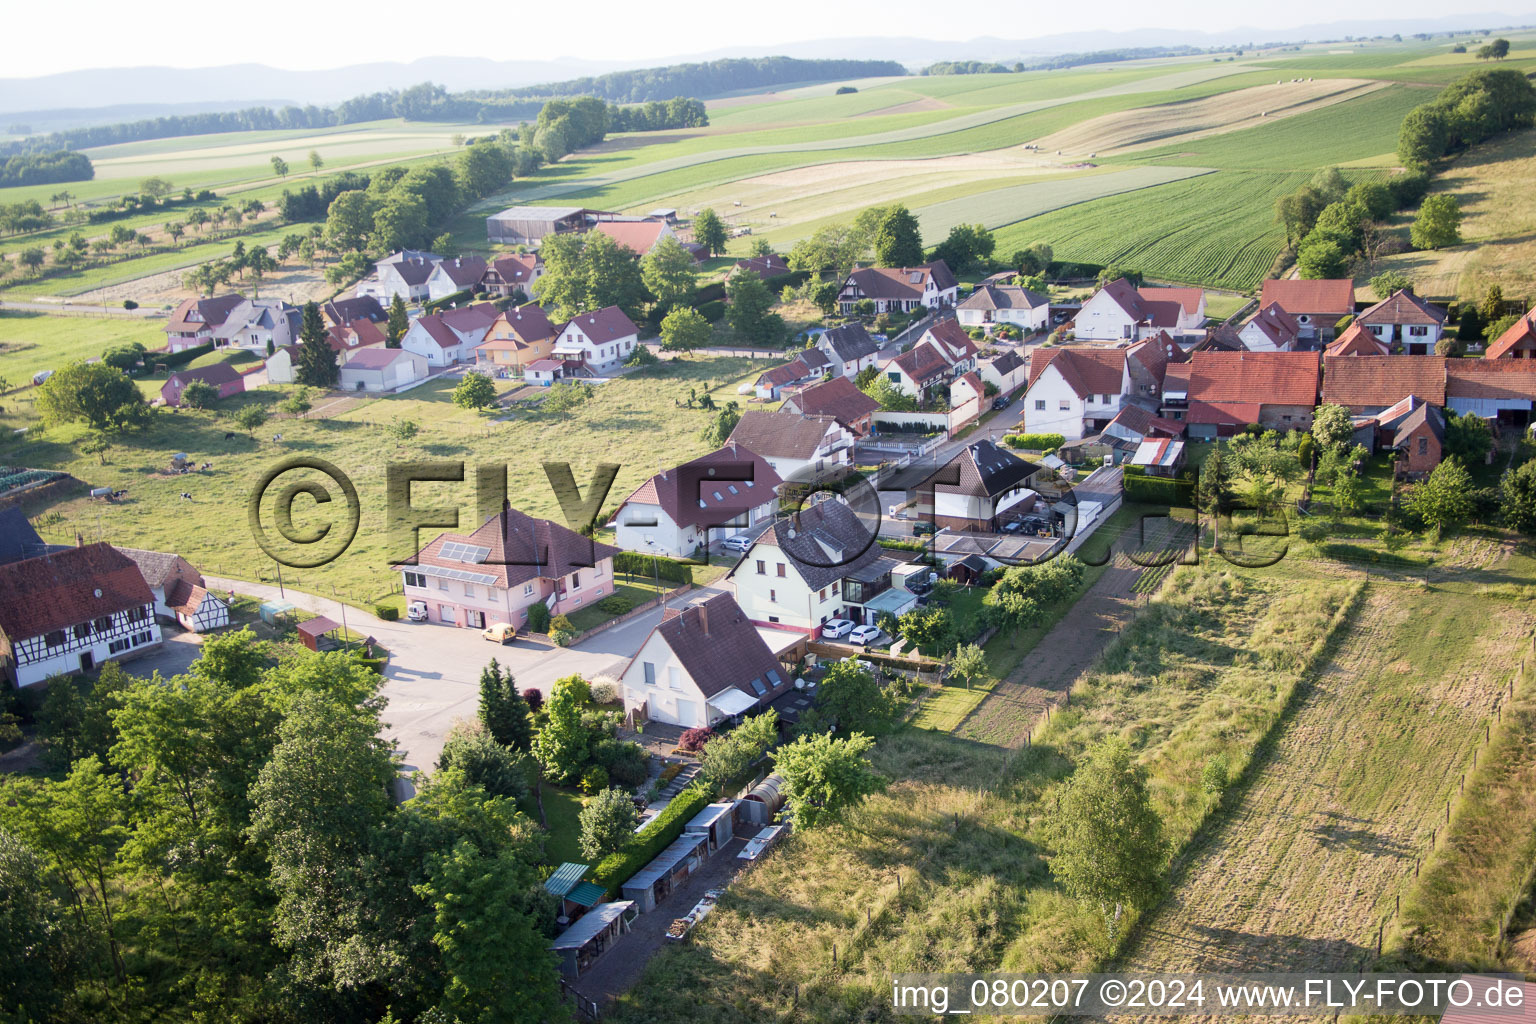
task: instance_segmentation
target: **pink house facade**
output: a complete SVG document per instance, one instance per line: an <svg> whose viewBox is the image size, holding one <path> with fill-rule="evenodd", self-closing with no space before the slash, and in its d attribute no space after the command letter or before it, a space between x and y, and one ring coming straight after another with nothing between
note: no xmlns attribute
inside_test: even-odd
<svg viewBox="0 0 1536 1024"><path fill-rule="evenodd" d="M548 520L536 519L508 507L469 535L443 533L419 551L412 561L395 566L402 573L406 603L419 601L426 604L429 622L477 630L505 622L526 629L529 607L542 602L552 614L571 613L615 592L612 558L620 549L591 540Z"/></svg>

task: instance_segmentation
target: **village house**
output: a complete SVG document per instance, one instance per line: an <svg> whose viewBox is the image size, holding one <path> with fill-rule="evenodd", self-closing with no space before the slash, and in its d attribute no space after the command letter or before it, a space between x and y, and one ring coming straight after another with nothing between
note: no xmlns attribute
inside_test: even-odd
<svg viewBox="0 0 1536 1024"><path fill-rule="evenodd" d="M1326 344L1335 338L1337 321L1354 313L1354 287L1351 279L1274 279L1263 282L1260 301L1260 309L1276 304L1297 321L1301 338Z"/></svg>
<svg viewBox="0 0 1536 1024"><path fill-rule="evenodd" d="M923 405L929 401L932 393L948 381L951 365L945 354L937 344L921 341L907 351L881 364L880 370L896 390Z"/></svg>
<svg viewBox="0 0 1536 1024"><path fill-rule="evenodd" d="M412 250L402 250L384 258L376 263L374 273L356 286L355 293L358 297L372 297L385 307L398 295L407 303L426 301L429 295L428 282L433 270L443 258L432 253Z"/></svg>
<svg viewBox="0 0 1536 1024"><path fill-rule="evenodd" d="M1190 356L1165 332L1160 332L1126 348L1126 397L1132 401L1141 402L1149 409L1155 409L1160 400L1168 365L1187 362Z"/></svg>
<svg viewBox="0 0 1536 1024"><path fill-rule="evenodd" d="M1309 429L1319 390L1320 353L1314 352L1278 352L1268 353L1207 351L1194 353L1188 366L1187 408L1182 415L1188 438L1201 439L1230 436L1252 423L1275 430ZM1165 382L1165 399L1172 398L1174 370L1177 364L1170 364Z"/></svg>
<svg viewBox="0 0 1536 1024"><path fill-rule="evenodd" d="M214 297L189 299L182 302L170 316L163 329L167 337L167 351L176 352L214 342L214 331L226 321L232 311L246 301L242 295L228 294Z"/></svg>
<svg viewBox="0 0 1536 1024"><path fill-rule="evenodd" d="M324 304L321 308L322 317L327 326L350 323L360 320L367 320L376 323L384 323L387 319L387 312L375 297L366 295L334 299Z"/></svg>
<svg viewBox="0 0 1536 1024"><path fill-rule="evenodd" d="M1247 350L1257 352L1294 351L1301 337L1301 328L1297 319L1277 305L1271 304L1260 309L1257 314L1238 330L1237 336Z"/></svg>
<svg viewBox="0 0 1536 1024"><path fill-rule="evenodd" d="M955 307L959 323L967 327L983 326L990 331L996 325L1012 325L1019 328L1025 336L1048 329L1050 319L1050 304L1047 296L1019 286L983 283Z"/></svg>
<svg viewBox="0 0 1536 1024"><path fill-rule="evenodd" d="M760 400L778 400L785 389L819 381L827 374L831 372L832 364L825 353L817 347L801 351L789 362L774 367L760 375L754 383L754 393Z"/></svg>
<svg viewBox="0 0 1536 1024"><path fill-rule="evenodd" d="M1536 409L1536 363L1528 359L1501 358L1497 359L1447 359L1443 361L1446 368L1445 403L1447 410L1459 414L1472 413L1504 425L1523 427L1533 422L1533 413Z"/></svg>
<svg viewBox="0 0 1536 1024"><path fill-rule="evenodd" d="M755 256L737 261L732 267L731 276L740 273L751 273L766 281L791 273L790 268L782 257L773 252L762 256Z"/></svg>
<svg viewBox="0 0 1536 1024"><path fill-rule="evenodd" d="M339 367L338 389L348 391L388 392L397 390L425 378L430 370L425 357L403 348L397 350L375 345L350 353Z"/></svg>
<svg viewBox="0 0 1536 1024"><path fill-rule="evenodd" d="M423 316L412 322L411 326L401 340L401 348L419 354L433 367L451 366L470 358L472 351L482 342L499 313L491 303L480 303Z"/></svg>
<svg viewBox="0 0 1536 1024"><path fill-rule="evenodd" d="M1076 340L1116 341L1125 340L1135 341L1165 330L1175 335L1192 335L1201 332L1206 320L1204 291L1192 288L1134 288L1124 277L1106 284L1085 301L1073 320L1072 329Z"/></svg>
<svg viewBox="0 0 1536 1024"><path fill-rule="evenodd" d="M835 376L831 380L801 388L785 395L780 410L808 416L830 415L857 437L867 436L871 432L873 414L880 409L879 403L856 387L851 379Z"/></svg>
<svg viewBox="0 0 1536 1024"><path fill-rule="evenodd" d="M859 268L851 272L839 293L838 302L840 312L845 315L854 314L856 303L866 299L873 301L874 312L907 312L917 309L935 310L955 305L958 298L958 284L951 270L942 259L916 267L906 268Z"/></svg>
<svg viewBox="0 0 1536 1024"><path fill-rule="evenodd" d="M932 344L945 358L949 366L949 375L953 378L977 369L978 349L966 330L955 319L943 319L926 329L915 344Z"/></svg>
<svg viewBox="0 0 1536 1024"><path fill-rule="evenodd" d="M576 378L589 378L595 376L581 360L571 359L545 358L527 364L524 369L524 379L526 384L542 386L550 386L558 380Z"/></svg>
<svg viewBox="0 0 1536 1024"><path fill-rule="evenodd" d="M849 466L853 463L854 435L831 416L802 416L794 413L754 411L744 412L729 438L730 443L746 449L764 458L781 480L806 480L814 472L829 466Z"/></svg>
<svg viewBox="0 0 1536 1024"><path fill-rule="evenodd" d="M716 451L654 475L626 498L615 518L615 543L625 550L658 554L676 558L692 557L697 549L715 540L752 528L771 519L777 508L777 489L783 480L762 455L730 442Z"/></svg>
<svg viewBox="0 0 1536 1024"><path fill-rule="evenodd" d="M160 390L163 405L174 407L179 406L183 390L194 381L203 381L216 389L218 398L222 399L245 391L245 379L233 363L219 362L193 369L179 369L172 372Z"/></svg>
<svg viewBox="0 0 1536 1024"><path fill-rule="evenodd" d="M1390 349L1400 348L1403 353L1410 355L1434 355L1436 345L1443 333L1447 315L1445 310L1427 302L1406 290L1397 290L1390 296L1360 313L1353 322L1362 325Z"/></svg>
<svg viewBox="0 0 1536 1024"><path fill-rule="evenodd" d="M1178 438L1184 433L1185 425L1179 421L1164 418L1140 405L1128 404L1103 428L1102 435L1136 443L1151 438Z"/></svg>
<svg viewBox="0 0 1536 1024"><path fill-rule="evenodd" d="M1370 358L1324 355L1321 403L1345 406L1355 416L1371 416L1382 412L1412 394L1430 405L1444 406L1446 402L1446 361L1438 357L1387 355Z"/></svg>
<svg viewBox="0 0 1536 1024"><path fill-rule="evenodd" d="M364 319L333 326L327 329L325 340L343 361L348 353L356 349L387 344L387 336L383 327L371 320Z"/></svg>
<svg viewBox="0 0 1536 1024"><path fill-rule="evenodd" d="M425 603L429 622L479 630L502 622L522 629L527 623L529 606L543 602L552 615L571 612L614 593L613 557L619 549L587 538L561 525L505 507L471 534L441 533L408 561L393 567L402 573L405 601Z"/></svg>
<svg viewBox="0 0 1536 1024"><path fill-rule="evenodd" d="M1423 402L1399 422L1390 446L1399 454L1393 469L1397 475L1411 479L1420 479L1426 476L1442 461L1446 427L1445 415L1442 408Z"/></svg>
<svg viewBox="0 0 1536 1024"><path fill-rule="evenodd" d="M1389 344L1381 339L1357 320L1339 334L1324 350L1325 357L1334 356L1364 356L1371 357L1384 356L1389 353Z"/></svg>
<svg viewBox="0 0 1536 1024"><path fill-rule="evenodd" d="M978 418L985 409L986 386L976 371L969 371L954 378L950 385L949 392L950 403L949 424L951 430L957 430Z"/></svg>
<svg viewBox="0 0 1536 1024"><path fill-rule="evenodd" d="M35 685L52 677L92 671L106 661L136 656L161 644L162 635L154 613L155 599L134 561L107 543L94 543L0 565L0 677L19 687Z"/></svg>
<svg viewBox="0 0 1536 1024"><path fill-rule="evenodd" d="M626 716L687 728L712 727L728 719L758 712L791 687L792 678L730 593L721 593L682 609L668 609L620 675Z"/></svg>
<svg viewBox="0 0 1536 1024"><path fill-rule="evenodd" d="M1029 485L1038 468L987 439L969 444L934 475L920 490L932 489L933 522L936 526L953 530L995 532L1005 523L1004 512L1016 516L1034 510L1040 497Z"/></svg>
<svg viewBox="0 0 1536 1024"><path fill-rule="evenodd" d="M1023 417L1027 429L1034 433L1058 433L1070 441L1098 433L1118 414L1129 385L1126 348L1067 348L1057 347L1036 349L1030 368Z"/></svg>
<svg viewBox="0 0 1536 1024"><path fill-rule="evenodd" d="M979 359L977 366L978 373L983 381L994 386L1002 395L1009 395L1027 381L1027 369L1025 361L1015 350L1009 349L999 354Z"/></svg>
<svg viewBox="0 0 1536 1024"><path fill-rule="evenodd" d="M599 310L582 313L565 324L558 335L552 352L555 357L580 361L596 374L607 374L619 368L629 358L638 342L638 329L618 306L610 306Z"/></svg>
<svg viewBox="0 0 1536 1024"><path fill-rule="evenodd" d="M747 617L757 625L814 634L831 619L848 619L861 624L873 624L882 611L898 616L916 606L916 595L893 581L893 572L904 564L875 542L874 532L840 499L828 497L803 508L783 525L763 531L738 563L723 577Z"/></svg>
<svg viewBox="0 0 1536 1024"><path fill-rule="evenodd" d="M479 366L521 373L531 363L548 358L553 350L558 332L540 305L531 302L500 313L488 328L484 339L474 351L475 361Z"/></svg>
<svg viewBox="0 0 1536 1024"><path fill-rule="evenodd" d="M154 598L154 611L160 622L177 624L188 631L201 633L229 625L229 609L225 602L207 590L205 578L192 565L179 555L132 548L117 547L118 551L136 564Z"/></svg>
<svg viewBox="0 0 1536 1024"><path fill-rule="evenodd" d="M607 236L639 257L645 256L664 238L677 236L671 226L661 220L625 220L611 219L600 221L592 226L593 231Z"/></svg>
<svg viewBox="0 0 1536 1024"><path fill-rule="evenodd" d="M429 301L437 301L463 291L473 291L479 284L487 269L486 261L481 257L462 257L444 258L434 266L427 279L427 293Z"/></svg>
<svg viewBox="0 0 1536 1024"><path fill-rule="evenodd" d="M269 348L289 344L298 339L302 316L301 309L278 299L246 299L230 310L223 323L214 329L212 336L216 347L233 346L265 354Z"/></svg>
<svg viewBox="0 0 1536 1024"><path fill-rule="evenodd" d="M521 297L525 302L532 294L532 285L543 274L544 265L536 253L514 253L495 256L488 265L479 283L479 289L497 297Z"/></svg>
<svg viewBox="0 0 1536 1024"><path fill-rule="evenodd" d="M815 347L826 357L828 366L833 374L852 378L865 368L875 365L879 345L867 332L861 323L854 322L830 329L820 334L815 340Z"/></svg>
<svg viewBox="0 0 1536 1024"><path fill-rule="evenodd" d="M1533 308L1521 317L1496 339L1491 339L1484 353L1484 359L1536 359L1536 308Z"/></svg>

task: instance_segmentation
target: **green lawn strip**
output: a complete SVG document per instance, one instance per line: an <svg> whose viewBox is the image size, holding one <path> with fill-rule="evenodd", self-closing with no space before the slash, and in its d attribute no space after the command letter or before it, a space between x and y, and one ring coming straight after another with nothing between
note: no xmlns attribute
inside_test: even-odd
<svg viewBox="0 0 1536 1024"><path fill-rule="evenodd" d="M617 617L620 613L607 612L597 606L597 601L568 614L577 631L586 631ZM664 580L662 590L658 591L654 583L637 581L630 583L616 584L613 595L630 600L634 606L653 599L660 593L665 591L667 585Z"/></svg>
<svg viewBox="0 0 1536 1024"><path fill-rule="evenodd" d="M557 866L566 862L584 863L580 847L580 830L579 815L584 805L584 798L576 790L541 782L537 802L532 798L519 803L534 821L539 821L539 806L541 802L545 823L544 848L545 860L548 864Z"/></svg>

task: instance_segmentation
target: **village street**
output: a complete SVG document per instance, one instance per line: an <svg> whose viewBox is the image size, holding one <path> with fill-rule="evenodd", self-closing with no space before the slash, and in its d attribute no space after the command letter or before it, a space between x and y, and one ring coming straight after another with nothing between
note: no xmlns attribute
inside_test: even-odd
<svg viewBox="0 0 1536 1024"><path fill-rule="evenodd" d="M479 673L493 656L515 677L519 690L537 689L547 695L556 679L575 674L592 681L604 678L615 680L663 614L659 607L563 649L523 639L503 647L481 639L480 630L406 621L387 622L349 605L344 612L347 627L355 633L372 637L389 652L382 692L388 702L383 716L386 737L396 741L406 769L432 770L453 722L477 714ZM342 622L344 610L338 601L286 588L285 599L297 607ZM265 600L280 598L278 587L209 576L207 585L219 594L232 590ZM678 604L693 603L719 592L707 587L690 591Z"/></svg>

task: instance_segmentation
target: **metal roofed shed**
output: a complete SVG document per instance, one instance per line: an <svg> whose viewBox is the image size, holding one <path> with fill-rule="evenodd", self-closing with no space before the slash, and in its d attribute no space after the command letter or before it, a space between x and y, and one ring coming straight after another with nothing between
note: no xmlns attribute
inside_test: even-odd
<svg viewBox="0 0 1536 1024"><path fill-rule="evenodd" d="M642 913L651 911L704 862L708 835L702 833L683 834L645 867L624 883L621 888L625 898L634 901Z"/></svg>
<svg viewBox="0 0 1536 1024"><path fill-rule="evenodd" d="M739 859L754 861L768 850L788 828L784 825L776 825L763 828L753 837L747 841L744 847L737 855Z"/></svg>
<svg viewBox="0 0 1536 1024"><path fill-rule="evenodd" d="M736 802L732 800L713 803L705 807L686 824L684 830L684 835L696 833L707 835L711 853L727 843L733 838L733 822Z"/></svg>
<svg viewBox="0 0 1536 1024"><path fill-rule="evenodd" d="M765 825L771 823L773 818L783 807L785 802L784 787L784 780L779 776L771 774L752 789L744 799L742 809L745 817L753 823Z"/></svg>
<svg viewBox="0 0 1536 1024"><path fill-rule="evenodd" d="M638 912L633 902L626 900L598 905L566 929L551 942L548 948L560 956L562 973L568 978L577 978L617 940L628 931Z"/></svg>
<svg viewBox="0 0 1536 1024"><path fill-rule="evenodd" d="M312 651L332 650L340 645L339 638L329 635L342 628L340 624L324 616L319 616L298 624L297 631L304 646Z"/></svg>
<svg viewBox="0 0 1536 1024"><path fill-rule="evenodd" d="M278 625L282 620L291 619L298 609L290 602L279 600L263 602L260 606L259 615L262 621L270 625Z"/></svg>
<svg viewBox="0 0 1536 1024"><path fill-rule="evenodd" d="M573 889L578 884L589 869L589 865L579 864L571 862L563 862L544 883L544 889L553 895L563 897Z"/></svg>

